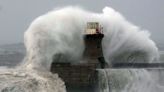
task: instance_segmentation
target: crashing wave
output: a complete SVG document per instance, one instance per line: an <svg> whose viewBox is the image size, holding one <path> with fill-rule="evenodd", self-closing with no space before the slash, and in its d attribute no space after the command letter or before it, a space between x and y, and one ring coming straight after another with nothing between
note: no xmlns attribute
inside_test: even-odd
<svg viewBox="0 0 164 92"><path fill-rule="evenodd" d="M154 42L150 39L150 35L148 31L143 30L132 24L127 21L126 20L123 16L111 8L107 7L103 9L103 13L94 13L87 11L84 10L77 7L67 7L65 8L53 11L39 17L33 22L25 33L25 45L27 49L27 55L25 61L26 68L27 67L31 68L35 68L39 70L49 70L52 62L56 54L62 54L66 57L68 55L71 60L65 61L68 62L72 62L70 63L77 62L81 62L80 59L82 57L82 53L84 49L83 36L84 31L86 27L87 22L99 22L101 26L102 24L104 36L103 43L102 42L104 55L107 62L107 63L124 62L152 62L156 59L158 58L158 50Z"/></svg>
<svg viewBox="0 0 164 92"><path fill-rule="evenodd" d="M102 25L103 29L104 37L102 44L105 59L108 64L118 62L152 62L158 58L158 50L154 42L150 39L150 35L148 31L143 30L134 25L130 23L120 14L113 9L109 7L104 8L102 13L95 13L84 10L77 7L68 7L61 9L52 11L46 14L41 16L34 20L26 32L25 31L24 40L25 44L27 53L23 63L19 65L16 69L11 70L5 69L1 72L0 81L0 88L1 92L65 92L65 86L61 79L55 75L50 74L50 67L52 62L58 62L55 56L59 54L63 54L63 58L66 58L66 62L77 63L81 62L80 59L84 50L83 35L87 22L98 22ZM121 90L123 86L120 83Z"/></svg>

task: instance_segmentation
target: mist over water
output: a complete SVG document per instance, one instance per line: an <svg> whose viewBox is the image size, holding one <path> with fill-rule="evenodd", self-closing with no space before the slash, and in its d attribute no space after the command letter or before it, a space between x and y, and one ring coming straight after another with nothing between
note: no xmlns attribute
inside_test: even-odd
<svg viewBox="0 0 164 92"><path fill-rule="evenodd" d="M65 92L65 86L63 81L55 74L50 73L51 62L60 62L81 63L86 61L81 61L82 56L84 49L83 37L87 22L99 22L103 29L104 36L102 44L105 59L108 64L120 62L152 62L158 59L158 50L154 42L150 38L150 33L134 25L129 22L119 13L113 9L109 7L105 7L102 11L102 13L95 13L84 10L77 7L66 7L61 9L52 11L35 19L24 34L24 40L27 52L24 61L14 69L3 69L0 77L0 81L3 80L0 84L1 86L0 88L1 92ZM151 82L147 83L148 81L142 82L144 86L145 90L144 91L136 90L134 89L142 87L136 81L140 82L140 78L144 80L146 78L153 80L149 78L150 76L147 70L127 70L126 71L120 70L121 71L113 70L100 70L100 80L110 80L110 78L115 78L111 85L109 85L108 81L104 81L103 86L106 86L99 92L152 92L148 89L154 84ZM57 59L56 55L60 54L63 55L62 60ZM112 85L117 85L119 86L113 89L111 88L116 87Z"/></svg>

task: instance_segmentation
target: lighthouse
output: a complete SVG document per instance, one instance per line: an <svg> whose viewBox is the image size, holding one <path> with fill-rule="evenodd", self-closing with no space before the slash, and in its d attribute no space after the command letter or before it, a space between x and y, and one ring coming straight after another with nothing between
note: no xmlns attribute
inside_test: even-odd
<svg viewBox="0 0 164 92"><path fill-rule="evenodd" d="M105 61L103 57L102 46L102 40L104 36L103 32L103 28L100 26L98 22L88 22L87 25L87 27L85 31L84 36L85 49L83 55L83 59L87 60L89 64L94 64L98 65L99 64L101 68L104 68L105 66Z"/></svg>
<svg viewBox="0 0 164 92"><path fill-rule="evenodd" d="M52 63L51 67L51 71L52 73L56 73L63 79L65 83L68 88L69 89L77 87L87 87L91 88L90 86L94 85L94 84L96 81L96 69L99 68L104 68L105 66L105 61L103 57L102 47L101 43L104 36L102 28L98 22L88 22L87 24L86 22L86 27L84 31L83 38L85 46L85 48L83 52L82 59L83 61L87 61L85 63L75 64L60 62L56 62L59 61L63 58L64 58L64 55L60 54L59 55L60 58L58 58L59 60L54 60L56 61ZM65 60L67 60L66 58Z"/></svg>

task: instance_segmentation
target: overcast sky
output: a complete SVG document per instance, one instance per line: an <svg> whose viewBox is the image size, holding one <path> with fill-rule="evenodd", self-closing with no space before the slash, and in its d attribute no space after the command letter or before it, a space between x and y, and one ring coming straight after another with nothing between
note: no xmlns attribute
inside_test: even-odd
<svg viewBox="0 0 164 92"><path fill-rule="evenodd" d="M164 40L163 42L164 36L164 0L0 0L0 44L7 44L14 43L23 42L23 35L26 30L33 19L37 18L36 17L41 15L56 7L61 7L70 5L74 5L83 7L86 9L96 12L101 12L104 7L107 6L113 7L116 10L123 14L126 18L128 20L134 24L140 26L141 28L149 30L152 34L152 38L159 46L163 46L164 48Z"/></svg>

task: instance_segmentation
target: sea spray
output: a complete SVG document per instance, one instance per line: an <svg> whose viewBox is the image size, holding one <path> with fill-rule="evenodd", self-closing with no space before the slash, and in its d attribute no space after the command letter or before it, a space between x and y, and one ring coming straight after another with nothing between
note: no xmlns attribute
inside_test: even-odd
<svg viewBox="0 0 164 92"><path fill-rule="evenodd" d="M79 63L84 61L81 61L82 55L84 48L83 37L84 31L86 27L87 22L99 22L103 28L103 32L105 36L102 43L103 49L104 54L106 62L109 64L117 62L151 62L158 58L158 50L155 44L149 37L150 36L149 32L141 29L134 25L130 23L120 14L113 9L109 7L104 8L102 13L94 13L81 9L77 7L68 7L61 9L52 11L46 14L35 19L29 27L24 36L24 40L26 48L27 53L23 63L16 67L16 69L4 69L0 77L1 82L0 83L1 87L0 88L1 92L65 92L65 86L63 81L56 75L50 74L50 67L52 62L57 62L61 60L55 59L57 54L63 55L63 58L68 58L63 62ZM126 88L127 83L125 80L125 84L118 84L121 85L119 89ZM112 89L109 89L104 92L110 91ZM108 79L106 74L106 79ZM113 82L119 83L115 81Z"/></svg>
<svg viewBox="0 0 164 92"><path fill-rule="evenodd" d="M155 44L149 37L150 35L148 31L143 30L136 26L128 22L121 14L117 12L113 9L109 7L104 8L102 13L94 13L81 9L77 7L68 7L58 10L52 11L44 15L39 17L35 20L33 22L25 33L24 38L25 36L25 45L27 49L27 55L24 63L24 67L33 68L39 70L45 71L49 71L52 62L57 62L61 60L53 61L55 54L62 54L66 57L68 54L70 60L64 62L78 63L81 62L79 58L82 58L82 54L84 49L83 37L87 22L99 22L103 28L104 38L102 43L105 59L108 64L112 63L121 62L151 62L158 58L158 50Z"/></svg>
<svg viewBox="0 0 164 92"><path fill-rule="evenodd" d="M104 56L107 63L110 64L119 62L123 63L124 62L152 62L158 58L158 50L154 42L150 38L150 34L148 31L140 29L140 28L128 22L122 15L111 8L107 7L103 9L103 13L94 13L81 9L77 7L68 7L61 9L49 12L49 13L39 17L35 20L33 22L25 33L25 45L27 49L27 55L24 62L23 67L27 67L29 69L34 69L38 71L49 71L52 62L59 62L64 60L64 62L77 63L84 62L86 61L81 61L82 55L84 48L83 37L87 22L99 22L103 28L104 38L102 44ZM102 76L100 78L105 81L105 84L101 85L101 91L106 92L110 92L114 90L117 92L120 92L130 87L133 79L129 79L129 77L133 78L136 74L128 72L128 76L126 72L122 71L121 74L117 72L111 75L108 75L109 71L104 71ZM116 79L113 82L109 81L112 75L119 75L114 77ZM56 57L58 54L63 55L62 60L58 60L58 57ZM122 73L124 75L122 79L121 77ZM133 89L128 89L131 90Z"/></svg>

